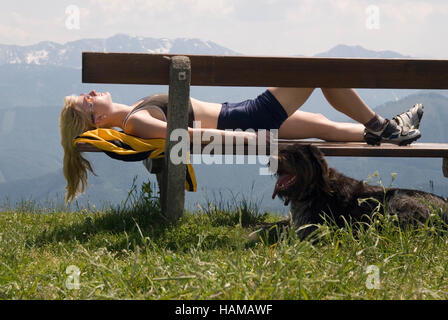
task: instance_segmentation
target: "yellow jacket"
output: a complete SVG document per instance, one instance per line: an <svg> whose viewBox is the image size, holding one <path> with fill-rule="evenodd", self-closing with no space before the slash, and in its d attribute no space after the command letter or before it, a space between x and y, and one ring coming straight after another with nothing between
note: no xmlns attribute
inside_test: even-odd
<svg viewBox="0 0 448 320"><path fill-rule="evenodd" d="M155 159L164 157L165 147L165 139L144 139L128 135L122 132L111 129L105 129L101 128L98 129L87 131L83 133L74 139L74 143L75 147L79 143L88 143L96 147L104 152L112 158L124 161L140 161L148 158ZM187 163L185 190L195 192L197 189L197 184L195 174L191 164Z"/></svg>

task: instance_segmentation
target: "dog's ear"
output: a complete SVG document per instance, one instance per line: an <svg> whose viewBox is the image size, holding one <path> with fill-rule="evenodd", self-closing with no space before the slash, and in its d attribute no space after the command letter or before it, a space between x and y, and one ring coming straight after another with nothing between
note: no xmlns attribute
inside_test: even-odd
<svg viewBox="0 0 448 320"><path fill-rule="evenodd" d="M319 183L322 191L328 194L332 194L332 190L330 184L329 173L329 169L328 164L323 154L317 147L310 144L308 148L310 156L310 160L312 161L317 172L319 179Z"/></svg>
<svg viewBox="0 0 448 320"><path fill-rule="evenodd" d="M325 158L323 153L319 150L319 148L313 145L309 144L307 146L311 159L313 159L317 161L322 167L322 168L324 171L328 171L328 164Z"/></svg>

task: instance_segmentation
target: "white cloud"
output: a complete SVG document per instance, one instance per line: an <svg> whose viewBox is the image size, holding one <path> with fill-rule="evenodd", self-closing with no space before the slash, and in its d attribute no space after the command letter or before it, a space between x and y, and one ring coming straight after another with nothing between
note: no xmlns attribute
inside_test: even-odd
<svg viewBox="0 0 448 320"><path fill-rule="evenodd" d="M59 26L61 26L65 18L64 14L57 15L49 19L47 18L41 18L38 14L38 17L32 17L16 12L11 12L10 15L13 21L12 24L19 26L23 30L27 30L26 33L30 35L41 32L39 30L53 30Z"/></svg>
<svg viewBox="0 0 448 320"><path fill-rule="evenodd" d="M419 1L411 1L404 3L393 3L381 4L379 7L382 14L394 20L398 23L422 23L427 19L430 14L434 12L435 8L433 5L427 2Z"/></svg>
<svg viewBox="0 0 448 320"><path fill-rule="evenodd" d="M89 7L96 7L107 13L114 14L118 14L117 18L129 13L143 13L153 17L159 14L173 14L180 13L184 15L188 14L199 15L209 15L222 16L231 13L234 9L234 3L236 0L158 0L129 0L125 2L118 0L89 0Z"/></svg>
<svg viewBox="0 0 448 320"><path fill-rule="evenodd" d="M13 42L23 44L29 44L44 40L65 42L82 38L105 38L118 33L157 38L199 38L213 41L242 53L268 55L306 54L310 55L326 50L340 43L353 45L358 44L373 50L389 49L412 55L424 49L426 55L445 56L448 51L448 43L441 41L447 29L448 1L443 0L424 1L420 0L222 0L80 0L67 2L79 5L81 29L68 31L64 24L66 3L58 2L58 5L49 5L53 1L45 0L31 3L24 0L17 0L7 4L0 14L0 42ZM380 12L380 30L367 30L366 23L368 16L365 9L371 5L379 6Z"/></svg>
<svg viewBox="0 0 448 320"><path fill-rule="evenodd" d="M423 22L433 12L441 10L445 11L447 8L446 2L435 2L416 0L406 0L386 1L382 0L378 1L356 0L330 0L329 3L334 10L334 13L340 15L357 15L361 16L365 14L365 9L369 6L377 6L380 10L380 14L391 19L399 23Z"/></svg>
<svg viewBox="0 0 448 320"><path fill-rule="evenodd" d="M122 24L132 25L136 27L147 23L151 23L155 21L159 21L165 17L176 14L177 8L176 9L177 3L175 0L129 0L125 1L119 0L89 0L89 4L88 7L91 13L89 18L85 19L88 26L92 26L100 24L104 26L116 26Z"/></svg>
<svg viewBox="0 0 448 320"><path fill-rule="evenodd" d="M191 11L197 14L209 14L222 16L223 15L227 15L233 12L235 8L233 0L213 0L215 1L207 0L185 0L185 4L189 6Z"/></svg>
<svg viewBox="0 0 448 320"><path fill-rule="evenodd" d="M19 40L21 41L26 40L31 36L30 33L18 27L13 27L6 25L0 24L0 37L1 37L10 41L13 40Z"/></svg>

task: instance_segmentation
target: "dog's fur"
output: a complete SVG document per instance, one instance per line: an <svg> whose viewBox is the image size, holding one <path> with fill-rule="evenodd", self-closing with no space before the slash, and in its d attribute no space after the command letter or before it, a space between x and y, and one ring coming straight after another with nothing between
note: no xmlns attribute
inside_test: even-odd
<svg viewBox="0 0 448 320"><path fill-rule="evenodd" d="M392 188L384 188L380 186L373 186L346 176L334 169L329 167L323 155L316 146L309 145L293 145L279 151L278 158L278 169L276 173L278 180L274 190L273 199L277 194L286 204L291 203L291 221L298 232L299 237L304 239L314 228L307 228L300 230L300 227L309 224L320 224L324 222L323 214L339 226L343 226L346 222L371 222L372 214L378 206L379 212L384 213L384 208L390 214L397 215L400 226L421 224L425 222L435 209L440 213L444 221L448 223L447 202L442 197L429 193L415 190ZM278 223L279 226L285 226L285 221Z"/></svg>

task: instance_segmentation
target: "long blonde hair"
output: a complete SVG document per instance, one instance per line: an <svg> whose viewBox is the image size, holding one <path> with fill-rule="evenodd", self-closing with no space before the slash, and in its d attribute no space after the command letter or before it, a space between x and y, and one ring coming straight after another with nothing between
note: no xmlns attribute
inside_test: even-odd
<svg viewBox="0 0 448 320"><path fill-rule="evenodd" d="M63 173L67 183L66 188L65 202L73 201L80 193L83 193L87 185L88 170L94 174L91 164L81 154L75 147L73 143L74 138L86 131L94 129L85 113L80 110L76 105L76 95L64 97L64 106L60 114L59 121L59 126L61 137L61 144L64 150L63 163Z"/></svg>

